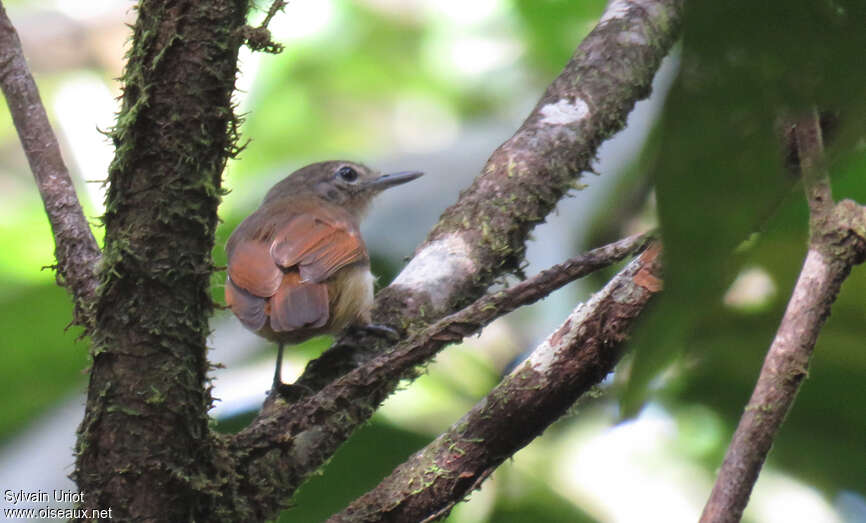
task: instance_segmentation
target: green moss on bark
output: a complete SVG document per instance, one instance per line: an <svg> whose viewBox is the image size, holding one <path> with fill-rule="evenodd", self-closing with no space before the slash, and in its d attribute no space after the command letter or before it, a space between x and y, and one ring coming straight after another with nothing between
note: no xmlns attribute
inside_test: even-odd
<svg viewBox="0 0 866 523"><path fill-rule="evenodd" d="M228 158L237 152L237 120L231 102L242 28L248 8L248 0L188 1L176 2L145 0L138 5L138 16L123 78L123 104L110 135L117 150L108 174L109 185L104 218L106 233L91 354L93 358L86 415L78 434L76 481L87 494L85 508L112 507L117 518L139 520L218 520L214 512L243 514L242 507L227 508L216 501L232 479L225 454L210 433L207 412L212 402L206 384L206 339L212 304L209 291L217 207L223 193L220 176Z"/></svg>

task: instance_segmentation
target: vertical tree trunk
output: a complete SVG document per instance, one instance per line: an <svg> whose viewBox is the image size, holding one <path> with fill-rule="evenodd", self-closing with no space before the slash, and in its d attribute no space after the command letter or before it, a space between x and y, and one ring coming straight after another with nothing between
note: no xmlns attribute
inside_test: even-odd
<svg viewBox="0 0 866 523"><path fill-rule="evenodd" d="M212 520L209 497L217 494L214 451L206 413L212 401L204 384L207 367L205 342L212 305L209 290L221 173L228 157L234 154L237 120L230 107L248 0L141 0L124 77L123 106L111 135L117 151L110 169L105 219L106 236L93 335L93 360L85 416L79 431L75 478L85 495L84 509L112 509L113 519L144 521Z"/></svg>

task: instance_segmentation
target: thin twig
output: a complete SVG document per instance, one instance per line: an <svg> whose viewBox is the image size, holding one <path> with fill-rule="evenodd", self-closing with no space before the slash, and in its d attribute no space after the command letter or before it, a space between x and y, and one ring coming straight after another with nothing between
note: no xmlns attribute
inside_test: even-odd
<svg viewBox="0 0 866 523"><path fill-rule="evenodd" d="M259 27L262 28L266 28L269 24L272 19L276 14L278 12L285 8L288 3L286 0L275 0L272 4L265 18L262 22Z"/></svg>
<svg viewBox="0 0 866 523"><path fill-rule="evenodd" d="M364 375L368 380L372 372L384 372L383 379L400 379L404 374L446 345L457 342L475 333L494 320L520 307L536 302L568 283L611 265L631 255L642 251L654 238L652 233L631 236L574 257L561 264L555 265L522 282L493 294L483 296L467 307L440 320L399 345L391 352L379 356L367 367L356 369L355 373ZM349 374L340 381L352 381ZM253 423L247 430L253 429L257 423Z"/></svg>
<svg viewBox="0 0 866 523"><path fill-rule="evenodd" d="M87 327L93 322L89 312L94 301L98 282L94 272L101 255L99 248L83 212L67 168L63 160L58 142L52 130L35 83L25 60L17 33L0 0L0 86L5 96L14 123L44 204L53 232L59 284L64 285L72 295L75 307L74 323Z"/></svg>
<svg viewBox="0 0 866 523"><path fill-rule="evenodd" d="M824 147L819 115L817 109L812 109L811 113L795 124L795 132L796 144L806 196L810 209L810 223L813 231L821 227L821 223L815 221L826 221L834 209L829 177L824 165Z"/></svg>
<svg viewBox="0 0 866 523"><path fill-rule="evenodd" d="M634 322L653 295L661 289L660 249L650 249L633 261L587 302L577 307L559 328L534 350L528 360L509 375L471 410L444 433L397 468L376 487L329 520L334 523L364 521L432 521L445 516L452 507L480 485L500 464L526 445L569 409L576 399L602 380L612 370L622 353L621 346Z"/></svg>
<svg viewBox="0 0 866 523"><path fill-rule="evenodd" d="M801 272L776 335L770 347L753 393L731 441L712 492L701 517L701 523L732 523L740 520L754 484L779 429L790 409L802 381L807 375L809 362L818 336L841 286L853 266L866 258L866 209L849 200L833 205L828 177L824 164L820 125L817 111L813 111L808 117L797 123L796 137L806 196L810 209L810 246Z"/></svg>

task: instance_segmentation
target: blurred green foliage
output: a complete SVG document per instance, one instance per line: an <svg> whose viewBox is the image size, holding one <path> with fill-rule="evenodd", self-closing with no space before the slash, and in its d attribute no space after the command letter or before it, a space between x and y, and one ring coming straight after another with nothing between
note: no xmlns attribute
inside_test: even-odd
<svg viewBox="0 0 866 523"><path fill-rule="evenodd" d="M560 0L511 0L520 19L522 31L526 40L528 55L527 63L549 75L558 74L568 59L574 52L576 45L595 26L604 6L604 2L592 1L575 2Z"/></svg>
<svg viewBox="0 0 866 523"><path fill-rule="evenodd" d="M816 106L837 116L841 131L827 132L828 160L835 197L866 202L866 167L862 145L866 122L866 69L860 64L866 36L862 29L866 6L860 1L688 2L679 76L668 98L660 126L661 142L651 154L659 218L665 245L665 292L635 336L631 378L622 401L626 416L636 414L653 379L673 361L680 365L680 381L666 396L668 403L701 402L719 410L732 431L747 401L804 259L808 234L806 205L795 173L785 169L786 151L780 130L785 121ZM845 284L819 340L810 374L769 460L796 472L800 477L832 491L864 488L866 416L850 399L859 396L866 371L862 326L866 311L866 277L856 269ZM747 311L724 305L723 296L743 267L758 267L769 275L778 290L768 305ZM725 448L719 448L714 460L717 465Z"/></svg>
<svg viewBox="0 0 866 523"><path fill-rule="evenodd" d="M81 383L81 372L87 365L87 340L74 343L75 337L81 330L77 328L66 329L71 317L72 308L65 291L54 285L25 285L15 287L3 286L0 298L0 331L3 341L3 363L0 367L0 396L7 398L0 409L0 442L39 413L52 406L61 398L67 395L71 388Z"/></svg>

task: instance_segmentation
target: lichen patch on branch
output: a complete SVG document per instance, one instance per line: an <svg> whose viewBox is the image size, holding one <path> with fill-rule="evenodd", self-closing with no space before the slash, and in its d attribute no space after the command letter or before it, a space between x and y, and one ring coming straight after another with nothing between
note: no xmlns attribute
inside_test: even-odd
<svg viewBox="0 0 866 523"><path fill-rule="evenodd" d="M540 109L540 112L543 117L541 123L553 125L569 125L577 122L585 118L589 113L589 106L585 101L578 97L573 103L566 99L561 99L554 103L547 104Z"/></svg>
<svg viewBox="0 0 866 523"><path fill-rule="evenodd" d="M429 294L431 305L437 310L444 310L452 294L452 290L456 283L476 273L475 263L470 257L471 248L459 233L452 233L437 239L428 244L417 254L391 284L395 287L402 287L414 293L423 291Z"/></svg>
<svg viewBox="0 0 866 523"><path fill-rule="evenodd" d="M617 42L623 45L647 45L648 41L644 35L636 32L626 31L620 34L617 38Z"/></svg>
<svg viewBox="0 0 866 523"><path fill-rule="evenodd" d="M585 320L588 311L593 311L597 301L603 295L603 291L596 294L588 305L579 304L571 313L562 325L555 331L538 347L534 350L525 364L516 368L511 374L514 374L530 367L541 376L547 375L549 367L555 363L562 347L570 343L578 334L576 330L572 329L572 325L581 325Z"/></svg>

